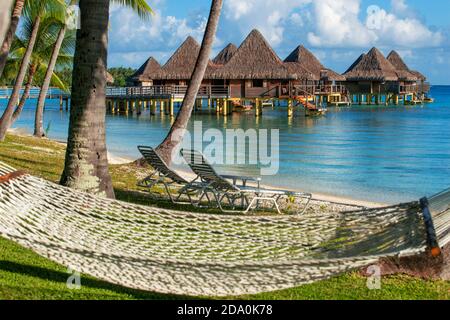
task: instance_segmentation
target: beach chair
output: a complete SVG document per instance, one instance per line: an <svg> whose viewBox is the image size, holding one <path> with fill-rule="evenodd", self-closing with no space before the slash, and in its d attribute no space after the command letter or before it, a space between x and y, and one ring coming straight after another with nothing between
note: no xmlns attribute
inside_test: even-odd
<svg viewBox="0 0 450 320"><path fill-rule="evenodd" d="M243 213L247 213L254 208L258 208L261 202L268 202L272 204L272 209L276 209L278 213L282 214L279 207L279 200L286 197L290 199L301 198L306 200L306 204L300 214L305 212L312 197L310 193L295 192L283 190L261 188L260 183L262 179L253 177L224 175L219 175L204 157L201 153L195 150L181 149L180 153L194 173L197 174L203 184L203 190L200 201L205 197L211 202L208 194L212 193L217 207L224 212L234 212L239 211ZM225 209L223 204L226 199L232 210ZM240 210L238 210L237 202L240 202ZM253 186L248 183L257 184Z"/></svg>
<svg viewBox="0 0 450 320"><path fill-rule="evenodd" d="M167 166L165 162L157 153L153 148L146 146L138 146L138 149L148 164L154 169L153 173L144 179L138 182L137 186L148 189L151 195L153 187L159 185L163 186L165 191L172 202L176 204L184 204L191 203L192 205L196 205L193 196L201 196L201 184L194 181L188 181ZM174 186L182 187L178 191L178 195L173 195L170 188ZM181 201L182 195L186 195L190 202Z"/></svg>

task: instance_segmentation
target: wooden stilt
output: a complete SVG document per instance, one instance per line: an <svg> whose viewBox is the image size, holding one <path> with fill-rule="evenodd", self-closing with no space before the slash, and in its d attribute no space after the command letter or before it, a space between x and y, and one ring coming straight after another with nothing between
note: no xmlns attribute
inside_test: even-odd
<svg viewBox="0 0 450 320"><path fill-rule="evenodd" d="M156 108L157 110L156 102L155 100L151 100L150 103L151 104L150 107L150 114L152 115L156 115Z"/></svg>
<svg viewBox="0 0 450 320"><path fill-rule="evenodd" d="M169 101L169 113L172 118L174 115L174 101L172 97Z"/></svg>
<svg viewBox="0 0 450 320"><path fill-rule="evenodd" d="M288 118L292 118L294 113L293 103L292 99L288 99L288 101L287 114Z"/></svg>
<svg viewBox="0 0 450 320"><path fill-rule="evenodd" d="M227 101L226 99L222 99L222 114L223 116L227 116L228 114L228 106Z"/></svg>
<svg viewBox="0 0 450 320"><path fill-rule="evenodd" d="M258 98L256 98L255 103L255 114L256 116L260 116L262 113L262 104L260 99Z"/></svg>
<svg viewBox="0 0 450 320"><path fill-rule="evenodd" d="M215 103L216 105L216 113L219 114L220 114L221 110L221 100L217 99L216 99Z"/></svg>

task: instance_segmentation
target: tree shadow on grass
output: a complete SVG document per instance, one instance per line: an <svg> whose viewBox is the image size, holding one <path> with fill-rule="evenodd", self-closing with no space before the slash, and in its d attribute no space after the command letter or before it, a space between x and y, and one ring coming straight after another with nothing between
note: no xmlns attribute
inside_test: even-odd
<svg viewBox="0 0 450 320"><path fill-rule="evenodd" d="M105 290L120 294L125 294L134 299L170 300L191 299L193 298L188 296L171 295L152 292L148 292L132 289L109 283L108 282L95 279L89 276L82 276L81 283L82 288L84 287L99 290ZM65 285L70 274L64 272L41 267L33 266L9 261L1 260L0 263L0 270L25 276L29 276L52 282L60 283ZM80 292L80 296L95 296L95 294L108 296L107 292L101 293ZM109 295L113 299L115 296Z"/></svg>

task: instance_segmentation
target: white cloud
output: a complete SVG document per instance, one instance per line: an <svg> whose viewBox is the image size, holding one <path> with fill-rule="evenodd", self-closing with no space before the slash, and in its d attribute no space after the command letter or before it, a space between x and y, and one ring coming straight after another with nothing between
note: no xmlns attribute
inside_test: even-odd
<svg viewBox="0 0 450 320"><path fill-rule="evenodd" d="M314 46L321 47L365 47L374 45L383 46L393 46L391 45L419 48L420 47L433 47L442 43L443 37L441 33L432 31L410 13L411 11L404 0L400 1L394 1L392 6L395 13L389 13L384 9L374 6L367 8L367 13L365 22L361 21L359 17L361 13L361 0L314 0L315 26L315 31L309 32L308 37L309 43ZM408 15L401 19L398 14Z"/></svg>
<svg viewBox="0 0 450 320"><path fill-rule="evenodd" d="M290 17L290 20L302 26L303 21L302 17L297 13L290 15L294 10L302 7L312 1L310 0L280 0L276 1L270 0L249 0L245 1L239 0L229 0L225 2L224 11L225 18L237 24L242 33L246 34L252 29L257 28L267 39L273 46L279 45L284 39L285 25L286 21L286 17Z"/></svg>
<svg viewBox="0 0 450 320"><path fill-rule="evenodd" d="M409 8L405 0L391 0L391 6L394 13L399 14L404 14L408 12L409 12Z"/></svg>
<svg viewBox="0 0 450 320"><path fill-rule="evenodd" d="M308 33L308 40L311 45L318 47L332 47L355 46L365 46L376 39L376 35L372 31L367 29L358 17L360 10L360 0L316 0L314 3L315 25L315 31Z"/></svg>
<svg viewBox="0 0 450 320"><path fill-rule="evenodd" d="M414 18L408 18L400 19L394 14L386 12L383 8L368 15L366 25L369 26L369 21L376 21L377 27L373 31L376 33L379 43L384 44L394 44L398 46L419 48L422 47L432 47L439 46L443 41L443 35L439 32L434 32L429 29L418 20Z"/></svg>
<svg viewBox="0 0 450 320"><path fill-rule="evenodd" d="M199 42L201 42L207 22L207 18L201 15L179 18L172 15L164 16L162 11L154 8L154 15L147 21L140 20L136 13L127 8L112 6L110 17L110 54L112 62L116 65L125 64L136 66L145 61L150 54L154 56L163 64L168 57L188 36L192 36ZM221 46L223 43L220 39L216 37L214 46Z"/></svg>

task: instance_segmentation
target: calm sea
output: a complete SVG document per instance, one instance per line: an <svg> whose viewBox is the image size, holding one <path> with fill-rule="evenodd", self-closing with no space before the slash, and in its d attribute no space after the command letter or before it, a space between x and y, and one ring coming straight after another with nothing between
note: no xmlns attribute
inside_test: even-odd
<svg viewBox="0 0 450 320"><path fill-rule="evenodd" d="M202 121L203 129L216 128L223 130L230 128L255 128L280 129L280 167L277 175L264 177L263 182L267 184L371 201L392 203L417 199L424 195L430 195L450 187L450 86L433 86L431 94L437 101L433 104L422 106L391 106L387 107L357 106L342 108L329 108L328 115L317 118L305 118L300 111L289 121L284 107L264 109L263 116L257 119L252 113L230 115L226 120L213 114L195 114L193 120ZM165 136L171 124L170 117L152 116L145 112L140 116L107 116L107 138L108 150L115 155L138 158L137 145L156 146ZM49 101L45 111L44 127L51 139L66 140L69 115L66 111L60 112L58 101ZM32 132L36 100L30 100L14 127L27 129ZM250 175L257 173L256 167L236 166L230 169L234 173ZM0 100L0 110L4 110L5 101ZM229 171L220 167L218 171Z"/></svg>

